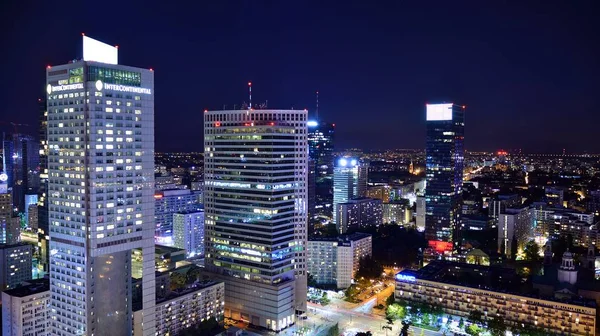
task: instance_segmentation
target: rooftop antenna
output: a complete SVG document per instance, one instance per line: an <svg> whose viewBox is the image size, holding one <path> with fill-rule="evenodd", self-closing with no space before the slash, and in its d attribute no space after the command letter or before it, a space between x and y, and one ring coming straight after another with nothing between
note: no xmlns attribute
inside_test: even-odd
<svg viewBox="0 0 600 336"><path fill-rule="evenodd" d="M319 93L320 92L316 91L316 119L319 120Z"/></svg>
<svg viewBox="0 0 600 336"><path fill-rule="evenodd" d="M248 82L249 94L249 109L252 109L252 92L251 87L252 89L252 83L250 82Z"/></svg>

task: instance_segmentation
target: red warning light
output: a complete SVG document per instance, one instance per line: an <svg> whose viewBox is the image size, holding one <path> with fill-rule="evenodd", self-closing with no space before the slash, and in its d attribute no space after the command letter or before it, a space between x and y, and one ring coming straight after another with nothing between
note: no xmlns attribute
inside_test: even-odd
<svg viewBox="0 0 600 336"><path fill-rule="evenodd" d="M47 65L47 69L50 69L51 67L51 65Z"/></svg>
<svg viewBox="0 0 600 336"><path fill-rule="evenodd" d="M215 125L215 127L220 127L221 125L221 123L220 122L216 122Z"/></svg>

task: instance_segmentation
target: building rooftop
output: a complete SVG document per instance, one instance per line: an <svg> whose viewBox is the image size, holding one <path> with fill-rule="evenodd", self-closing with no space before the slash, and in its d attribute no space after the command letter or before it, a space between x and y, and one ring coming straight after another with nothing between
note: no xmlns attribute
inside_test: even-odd
<svg viewBox="0 0 600 336"><path fill-rule="evenodd" d="M49 285L49 279L43 278L45 279L32 280L28 281L26 285L5 291L3 292L8 295L14 297L24 297L40 293L45 292L50 290Z"/></svg>
<svg viewBox="0 0 600 336"><path fill-rule="evenodd" d="M578 305L588 307L596 307L595 301L582 298L567 300L560 300L554 297L541 297L531 290L527 291L523 290L520 280L514 269L507 268L496 266L484 266L457 262L441 261L436 260L430 263L426 266L418 270L404 270L396 274L396 279L400 281L404 280L409 281L422 280L442 283L501 293L503 293L562 303Z"/></svg>
<svg viewBox="0 0 600 336"><path fill-rule="evenodd" d="M0 244L0 249L14 248L19 247L31 246L30 244L24 243L18 243L14 244Z"/></svg>
<svg viewBox="0 0 600 336"><path fill-rule="evenodd" d="M366 233L364 233L357 232L351 234L335 236L336 237L315 237L308 240L311 241L330 241L332 242L355 241L366 238L371 237L371 235Z"/></svg>
<svg viewBox="0 0 600 336"><path fill-rule="evenodd" d="M219 284L221 282L210 280L198 282L191 286L186 288L177 289L173 291L170 291L168 295L162 298L156 298L156 304L160 304L177 298L178 297L193 293L212 286Z"/></svg>

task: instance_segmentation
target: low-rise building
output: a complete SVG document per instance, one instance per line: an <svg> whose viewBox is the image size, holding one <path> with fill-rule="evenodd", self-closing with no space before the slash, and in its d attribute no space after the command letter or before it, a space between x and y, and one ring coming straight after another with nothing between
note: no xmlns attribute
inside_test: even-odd
<svg viewBox="0 0 600 336"><path fill-rule="evenodd" d="M349 234L331 238L322 238L309 240L307 246L307 270L317 284L324 285L331 285L341 289L349 287L359 267L359 263L361 259L372 255L372 239L371 235L360 233Z"/></svg>
<svg viewBox="0 0 600 336"><path fill-rule="evenodd" d="M502 254L508 257L512 257L513 249L522 250L525 244L533 237L534 223L534 216L533 211L528 207L524 206L517 208L507 208L504 212L499 215L498 222L498 251ZM513 248L513 242L516 241L517 246Z"/></svg>
<svg viewBox="0 0 600 336"><path fill-rule="evenodd" d="M214 318L218 321L222 321L224 312L224 282L207 281L207 282L198 283L193 287L172 291L165 297L157 299L155 308L156 330L156 336L176 335L184 330L192 327L210 318ZM142 336L142 309L133 310L133 336Z"/></svg>
<svg viewBox="0 0 600 336"><path fill-rule="evenodd" d="M45 335L49 328L49 311L48 307L50 300L49 279L41 279L39 280L31 281L23 286L2 292L2 321L3 336L16 336Z"/></svg>
<svg viewBox="0 0 600 336"><path fill-rule="evenodd" d="M550 335L554 334L583 336L594 335L596 326L596 304L593 300L583 299L559 299L555 297L547 298L519 293L513 289L518 288L518 280L513 269L442 261L434 261L417 271L409 270L400 271L396 276L395 299L439 305L445 313L466 318L474 311L479 311L485 318L500 317L508 326L525 325L541 329Z"/></svg>
<svg viewBox="0 0 600 336"><path fill-rule="evenodd" d="M383 203L383 223L386 224L394 223L398 225L406 225L412 222L413 213L410 205L407 200L405 201L393 202L387 203Z"/></svg>

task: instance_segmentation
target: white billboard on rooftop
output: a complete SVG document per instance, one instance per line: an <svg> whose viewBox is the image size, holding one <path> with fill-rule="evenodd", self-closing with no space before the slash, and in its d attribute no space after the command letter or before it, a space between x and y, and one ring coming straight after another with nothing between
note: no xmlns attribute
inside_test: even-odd
<svg viewBox="0 0 600 336"><path fill-rule="evenodd" d="M426 121L433 121L452 120L453 115L452 110L453 103L447 103L443 104L426 104Z"/></svg>
<svg viewBox="0 0 600 336"><path fill-rule="evenodd" d="M83 38L83 61L92 61L110 64L118 64L118 48L88 37L84 35Z"/></svg>

